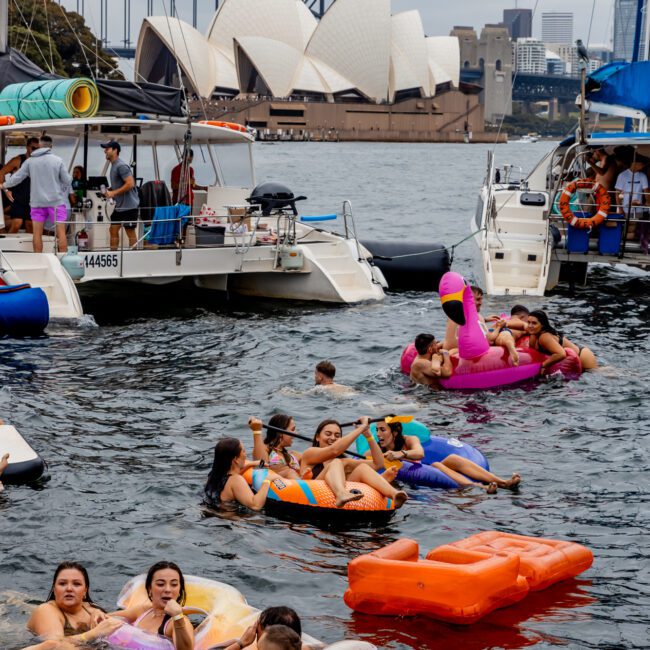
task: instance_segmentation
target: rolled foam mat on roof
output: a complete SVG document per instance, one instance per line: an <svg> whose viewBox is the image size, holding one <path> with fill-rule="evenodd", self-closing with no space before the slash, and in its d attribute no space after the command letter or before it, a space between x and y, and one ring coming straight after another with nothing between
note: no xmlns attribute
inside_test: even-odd
<svg viewBox="0 0 650 650"><path fill-rule="evenodd" d="M33 120L38 120L77 117L91 117L96 114L99 104L99 94L96 84L91 80L85 78L63 79L45 80L11 84L5 87L0 94L0 115L14 115L18 122Z"/></svg>

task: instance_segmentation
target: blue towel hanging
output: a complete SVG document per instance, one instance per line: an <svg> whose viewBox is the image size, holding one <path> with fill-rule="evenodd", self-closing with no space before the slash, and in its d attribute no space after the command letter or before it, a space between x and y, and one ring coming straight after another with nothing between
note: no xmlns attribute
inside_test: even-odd
<svg viewBox="0 0 650 650"><path fill-rule="evenodd" d="M151 227L145 238L150 244L161 245L171 245L180 237L180 233L182 229L188 221L187 215L189 215L191 210L190 206L183 204L178 204L172 206L156 207L154 211Z"/></svg>

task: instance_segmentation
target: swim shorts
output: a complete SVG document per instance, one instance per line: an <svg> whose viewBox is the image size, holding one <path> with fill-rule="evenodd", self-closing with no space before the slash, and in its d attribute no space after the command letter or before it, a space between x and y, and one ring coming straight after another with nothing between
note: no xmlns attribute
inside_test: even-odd
<svg viewBox="0 0 650 650"><path fill-rule="evenodd" d="M33 222L42 223L48 221L61 223L67 221L67 210L66 205L62 204L55 207L31 207L31 217Z"/></svg>
<svg viewBox="0 0 650 650"><path fill-rule="evenodd" d="M114 210L110 216L110 220L112 224L119 223L126 228L136 228L139 215L139 208L120 211Z"/></svg>

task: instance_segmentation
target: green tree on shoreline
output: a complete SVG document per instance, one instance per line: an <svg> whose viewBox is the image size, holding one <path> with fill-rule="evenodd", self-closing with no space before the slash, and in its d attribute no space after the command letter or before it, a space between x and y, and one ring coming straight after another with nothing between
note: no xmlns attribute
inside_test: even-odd
<svg viewBox="0 0 650 650"><path fill-rule="evenodd" d="M10 46L24 53L30 60L43 69L66 77L77 77L81 76L122 79L123 75L116 67L116 62L113 56L101 48L101 44L85 23L83 17L76 13L68 11L53 0L12 0L9 4L9 42Z"/></svg>

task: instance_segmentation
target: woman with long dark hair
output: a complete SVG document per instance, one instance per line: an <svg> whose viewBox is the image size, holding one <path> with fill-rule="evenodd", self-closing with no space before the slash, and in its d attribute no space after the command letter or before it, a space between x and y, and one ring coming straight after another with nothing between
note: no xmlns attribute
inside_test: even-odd
<svg viewBox="0 0 650 650"><path fill-rule="evenodd" d="M248 468L253 466L257 467L260 463L247 461L246 452L239 439L229 437L221 440L216 444L214 453L213 464L205 486L206 497L212 504L231 502L237 502L253 510L261 510L266 502L271 480L276 474L269 472L269 478L265 479L259 491L254 494L242 475Z"/></svg>
<svg viewBox="0 0 650 650"><path fill-rule="evenodd" d="M559 331L552 326L546 313L540 309L528 313L527 330L529 334L529 347L549 356L542 364L542 375L548 367L566 358L565 347L572 350L579 356L583 371L598 368L598 362L593 352L587 347L580 347L572 342Z"/></svg>
<svg viewBox="0 0 650 650"><path fill-rule="evenodd" d="M281 477L289 479L300 479L300 452L290 451L289 447L293 444L293 437L284 432L294 432L296 428L295 422L291 416L284 414L276 414L269 419L266 437L262 436L262 423L260 419L251 417L247 423L252 431L254 444L253 449L253 458L258 461L263 461Z"/></svg>
<svg viewBox="0 0 650 650"><path fill-rule="evenodd" d="M360 499L364 496L360 491L347 489L345 481L357 481L369 485L385 496L394 500L398 509L409 498L405 492L395 489L386 478L378 474L376 470L384 468L384 457L379 447L369 431L369 418L363 416L354 431L344 436L340 425L336 420L328 419L319 424L313 439L313 446L305 450L302 455L301 466L303 478L320 479L325 481L335 495L337 507L343 507L347 502ZM359 435L365 435L373 460L360 460L344 458L343 454ZM386 476L393 480L397 470L387 471Z"/></svg>
<svg viewBox="0 0 650 650"><path fill-rule="evenodd" d="M35 609L27 624L27 629L40 637L59 640L65 637L77 644L83 644L109 635L123 623L118 620L107 617L106 613L94 603L90 595L90 583L88 573L84 566L76 562L63 562L56 568L51 588L46 601Z"/></svg>
<svg viewBox="0 0 650 650"><path fill-rule="evenodd" d="M167 561L161 561L150 567L145 580L145 588L150 602L133 606L124 610L113 612L112 615L122 618L143 631L165 637L170 641L170 650L192 650L194 643L194 634L192 624L184 614L182 609L186 599L184 575L175 563Z"/></svg>
<svg viewBox="0 0 650 650"><path fill-rule="evenodd" d="M486 490L488 494L495 494L498 487L514 490L521 482L520 474L514 473L510 479L503 479L470 460L456 454L450 454L430 464L457 483L459 487L476 486ZM417 437L403 434L401 423L397 422L388 423L382 421L377 423L377 435L380 447L388 461L421 461L425 455L422 445Z"/></svg>

